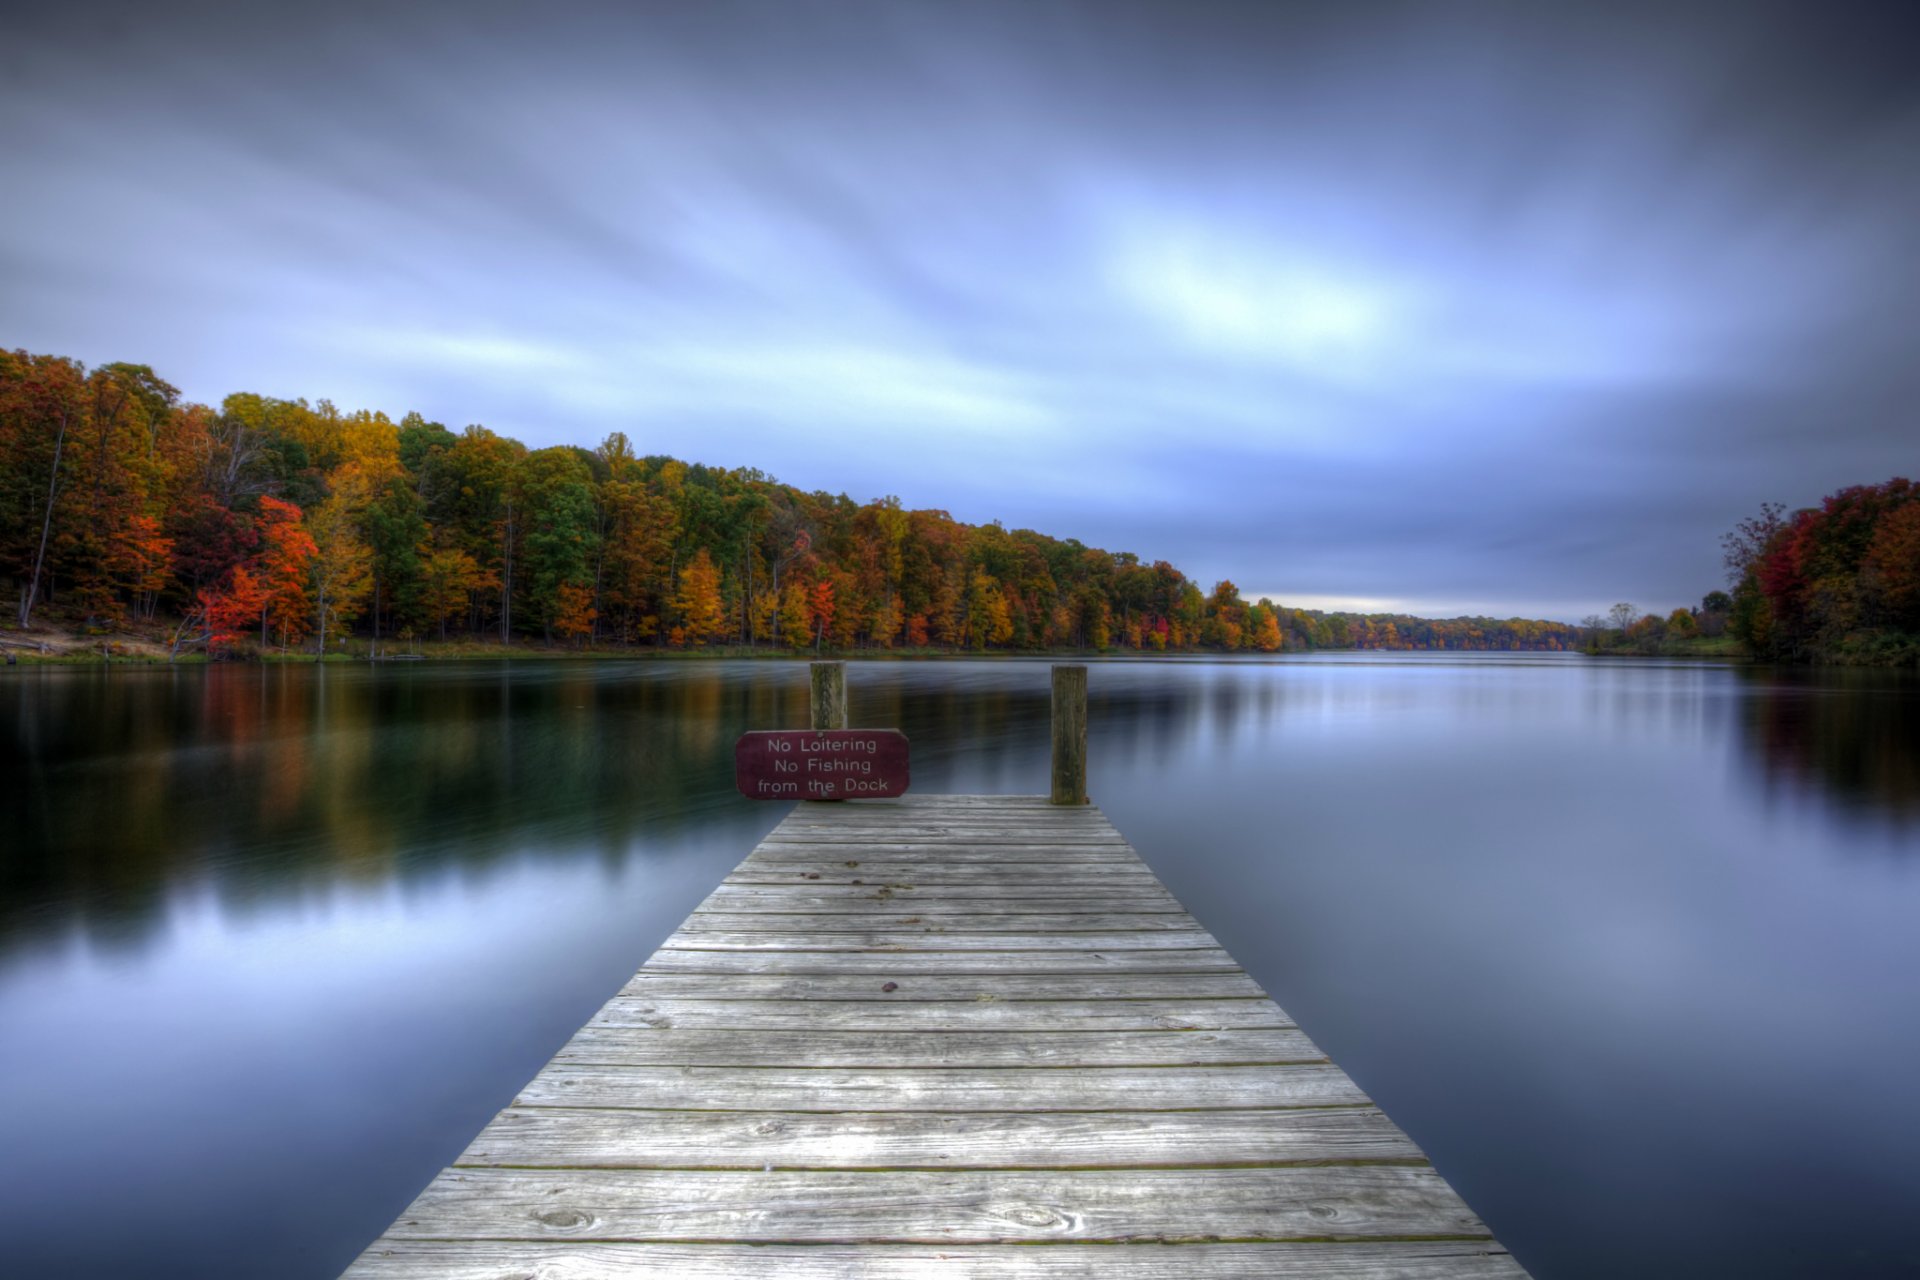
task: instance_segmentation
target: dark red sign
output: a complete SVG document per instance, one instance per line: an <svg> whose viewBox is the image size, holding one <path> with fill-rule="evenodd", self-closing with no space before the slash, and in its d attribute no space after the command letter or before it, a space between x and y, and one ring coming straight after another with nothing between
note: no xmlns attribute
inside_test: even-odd
<svg viewBox="0 0 1920 1280"><path fill-rule="evenodd" d="M905 793L909 785L909 753L907 737L897 730L839 730L835 731L755 731L744 734L736 743L736 784L741 793L749 798L771 800L829 800L894 797Z"/></svg>

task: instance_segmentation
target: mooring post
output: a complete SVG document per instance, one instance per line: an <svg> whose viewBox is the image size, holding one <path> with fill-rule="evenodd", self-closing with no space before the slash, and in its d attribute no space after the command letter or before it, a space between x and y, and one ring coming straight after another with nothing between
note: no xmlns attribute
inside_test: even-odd
<svg viewBox="0 0 1920 1280"><path fill-rule="evenodd" d="M811 728L817 731L842 730L849 727L848 708L846 689L846 664L842 661L815 661L810 664L811 690Z"/></svg>
<svg viewBox="0 0 1920 1280"><path fill-rule="evenodd" d="M1087 668L1083 665L1060 664L1052 666L1052 703L1051 726L1052 744L1051 803L1057 805L1079 805L1087 803L1086 775L1087 725Z"/></svg>

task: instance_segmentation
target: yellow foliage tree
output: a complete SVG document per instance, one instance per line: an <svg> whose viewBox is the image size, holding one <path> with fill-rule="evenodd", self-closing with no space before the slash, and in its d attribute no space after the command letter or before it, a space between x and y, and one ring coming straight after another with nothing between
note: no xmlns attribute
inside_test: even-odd
<svg viewBox="0 0 1920 1280"><path fill-rule="evenodd" d="M720 574L707 550L702 547L681 574L679 589L675 596L674 606L681 618L681 627L687 643L697 644L704 643L720 635L727 629L720 589Z"/></svg>
<svg viewBox="0 0 1920 1280"><path fill-rule="evenodd" d="M998 581L983 570L975 570L966 596L966 637L974 649L983 649L990 644L1003 644L1012 638L1013 630L1010 609Z"/></svg>
<svg viewBox="0 0 1920 1280"><path fill-rule="evenodd" d="M591 634L598 612L593 603L593 593L586 585L566 582L559 587L556 611L552 628L567 640L578 640Z"/></svg>
<svg viewBox="0 0 1920 1280"><path fill-rule="evenodd" d="M812 622L808 592L803 584L793 581L784 589L779 613L779 631L781 639L791 648L805 648L812 640Z"/></svg>

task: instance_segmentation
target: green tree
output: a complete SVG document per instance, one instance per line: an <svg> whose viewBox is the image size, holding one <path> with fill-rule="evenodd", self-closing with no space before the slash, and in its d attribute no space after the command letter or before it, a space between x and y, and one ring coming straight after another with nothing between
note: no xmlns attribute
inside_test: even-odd
<svg viewBox="0 0 1920 1280"><path fill-rule="evenodd" d="M582 451L565 447L540 450L528 455L519 468L519 487L524 525L524 582L533 612L550 644L554 623L562 607L562 587L591 590L598 551L598 514L592 475ZM576 608L573 616L585 616Z"/></svg>

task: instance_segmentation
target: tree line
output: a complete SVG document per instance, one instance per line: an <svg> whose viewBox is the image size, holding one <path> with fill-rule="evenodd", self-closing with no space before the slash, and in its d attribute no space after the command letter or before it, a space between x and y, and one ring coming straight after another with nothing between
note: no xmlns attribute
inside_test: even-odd
<svg viewBox="0 0 1920 1280"><path fill-rule="evenodd" d="M187 402L148 366L118 363L89 368L66 357L0 351L0 556L18 588L17 626L48 610L85 631L144 625L170 629L175 650L200 646L216 654L309 647L317 654L348 636L460 638L580 646L1024 649L1284 651L1306 649L1573 649L1582 641L1578 627L1535 620L1331 613L1246 601L1231 581L1204 591L1172 565L1026 530L963 523L943 512L792 488L752 468L723 469L640 452L617 431L594 448L530 448L476 424L456 432L437 422L239 392L215 407Z"/></svg>

